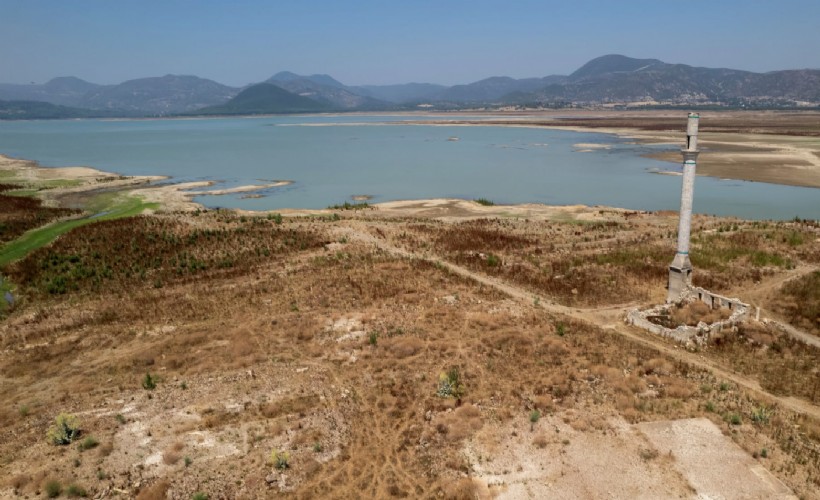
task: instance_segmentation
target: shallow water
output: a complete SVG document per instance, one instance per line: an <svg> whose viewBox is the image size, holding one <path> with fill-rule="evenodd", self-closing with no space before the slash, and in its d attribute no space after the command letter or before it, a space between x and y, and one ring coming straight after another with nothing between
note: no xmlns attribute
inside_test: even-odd
<svg viewBox="0 0 820 500"><path fill-rule="evenodd" d="M633 144L610 135L534 128L436 126L401 124L403 116L299 116L211 119L110 121L96 120L0 122L0 153L35 160L46 166L84 165L127 175L169 175L179 181L206 179L220 181L213 189L289 179L294 184L262 191L263 198L242 198L248 194L197 197L204 205L259 210L290 208L320 208L350 200L353 195L370 195L373 202L444 197L472 199L482 197L501 203L526 203L603 205L646 210L679 209L681 177L649 173L653 170L679 170L679 166L639 156L654 147ZM820 218L820 190L751 182L697 177L694 204L695 212L751 218L789 219L793 217ZM610 148L578 153L576 143L602 143Z"/></svg>

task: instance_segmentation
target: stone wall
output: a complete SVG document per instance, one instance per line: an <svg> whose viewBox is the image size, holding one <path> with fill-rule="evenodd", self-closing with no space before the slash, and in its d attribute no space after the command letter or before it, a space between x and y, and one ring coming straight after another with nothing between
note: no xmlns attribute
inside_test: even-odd
<svg viewBox="0 0 820 500"><path fill-rule="evenodd" d="M655 334L667 337L688 345L694 344L699 345L706 344L712 332L719 332L727 328L733 328L739 323L745 320L749 312L749 305L742 302L738 299L719 295L699 287L689 286L680 301L687 302L701 301L713 308L720 307L725 307L733 311L729 318L712 324L700 323L696 326L680 326L674 329L668 328L651 322L648 318L652 316L658 316L668 312L675 304L662 304L646 310L633 309L627 313L626 322Z"/></svg>

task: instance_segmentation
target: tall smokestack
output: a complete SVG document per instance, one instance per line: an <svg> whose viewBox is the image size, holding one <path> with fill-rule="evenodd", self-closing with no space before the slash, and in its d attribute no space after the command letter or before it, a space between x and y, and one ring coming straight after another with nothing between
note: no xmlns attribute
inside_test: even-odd
<svg viewBox="0 0 820 500"><path fill-rule="evenodd" d="M689 113L688 117L686 147L681 151L683 156L683 176L679 225L678 229L677 252L669 268L669 277L667 302L675 302L679 300L682 294L691 283L692 266L689 255L689 250L694 184L696 169L696 162L699 151L697 147L697 139L699 115L695 113Z"/></svg>

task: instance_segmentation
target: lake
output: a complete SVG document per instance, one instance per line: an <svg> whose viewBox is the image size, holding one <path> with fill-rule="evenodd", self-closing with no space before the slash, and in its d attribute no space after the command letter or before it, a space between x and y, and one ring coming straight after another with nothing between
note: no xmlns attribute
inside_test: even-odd
<svg viewBox="0 0 820 500"><path fill-rule="evenodd" d="M338 116L293 116L213 119L86 120L0 122L0 154L35 160L45 166L83 165L126 175L168 175L176 181L211 180L219 182L213 189L281 180L293 181L291 185L262 191L263 198L246 198L247 193L196 198L206 206L264 210L288 208L322 208L349 200L356 195L372 196L372 202L449 197L471 199L482 197L501 203L524 203L605 205L638 210L675 210L679 208L681 177L653 174L653 170L680 170L679 166L640 156L654 149L672 147L637 145L611 135L536 128L485 126L444 126L401 124L419 117L364 115ZM694 212L758 219L820 218L820 189L700 177L696 180ZM607 147L586 152L578 152L577 143L596 143Z"/></svg>

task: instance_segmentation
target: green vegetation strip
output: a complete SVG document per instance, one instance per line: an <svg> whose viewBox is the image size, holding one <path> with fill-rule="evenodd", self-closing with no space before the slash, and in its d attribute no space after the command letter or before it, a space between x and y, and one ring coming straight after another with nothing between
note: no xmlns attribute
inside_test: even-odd
<svg viewBox="0 0 820 500"><path fill-rule="evenodd" d="M50 243L59 236L68 232L73 229L90 223L127 217L138 215L147 209L156 209L159 205L155 203L147 203L140 197L119 197L112 193L108 193L99 196L90 204L89 209L97 215L78 219L72 219L55 222L27 232L15 240L8 243L0 249L0 268L24 257L29 253Z"/></svg>

